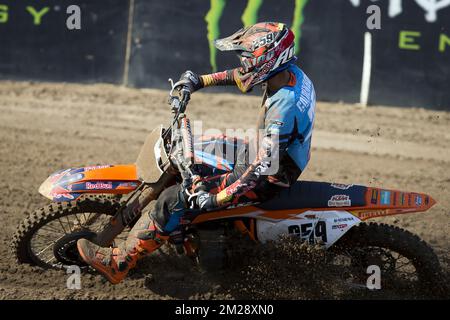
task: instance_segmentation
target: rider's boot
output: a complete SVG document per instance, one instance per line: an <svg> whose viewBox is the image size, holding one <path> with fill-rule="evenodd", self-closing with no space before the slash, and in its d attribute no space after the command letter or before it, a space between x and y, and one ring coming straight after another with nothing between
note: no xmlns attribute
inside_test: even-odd
<svg viewBox="0 0 450 320"><path fill-rule="evenodd" d="M77 243L78 252L83 260L99 272L109 281L113 284L117 284L123 280L127 274L129 270L135 266L138 259L158 249L168 238L168 236L161 235L158 231L153 221L149 218L147 214L143 214L141 218L132 229L128 238L124 245L114 248L107 248L101 247L85 239L79 239Z"/></svg>

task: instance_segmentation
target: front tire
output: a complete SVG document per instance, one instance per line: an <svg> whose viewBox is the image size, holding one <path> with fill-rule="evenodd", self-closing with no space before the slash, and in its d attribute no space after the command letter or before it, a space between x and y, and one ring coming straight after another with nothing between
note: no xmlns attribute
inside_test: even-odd
<svg viewBox="0 0 450 320"><path fill-rule="evenodd" d="M69 265L74 265L85 266L80 258L76 249L76 241L80 238L90 238L114 215L120 207L120 198L106 195L89 195L70 202L52 203L35 211L22 221L13 237L11 246L13 255L18 263L24 263L39 266L46 269L52 268L57 269L61 269ZM38 236L41 236L45 250L39 254L43 249L37 248L35 243ZM56 239L51 238L53 233ZM96 221L93 223L94 217Z"/></svg>

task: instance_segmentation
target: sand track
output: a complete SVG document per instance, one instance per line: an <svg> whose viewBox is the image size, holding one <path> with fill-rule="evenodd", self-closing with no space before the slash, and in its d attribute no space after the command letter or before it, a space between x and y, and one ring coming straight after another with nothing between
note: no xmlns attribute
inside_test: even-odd
<svg viewBox="0 0 450 320"><path fill-rule="evenodd" d="M138 272L128 280L115 287L101 281L100 276L88 275L83 278L83 290L75 292L65 289L66 277L63 272L41 270L11 263L8 246L17 225L28 213L47 203L37 192L38 185L52 172L62 168L96 164L133 162L146 135L156 124L169 122L170 112L166 103L167 92L156 90L140 90L104 85L91 86L64 84L0 82L0 171L3 182L0 186L1 229L0 298L27 298L31 299L54 298L185 298L226 297L216 282L206 276L196 275L190 278L185 277L180 266L174 266L168 274L164 274L155 266L150 267L154 272L154 279L150 280ZM319 103L316 117L312 159L302 179L343 182L429 193L439 202L429 212L378 219L405 228L419 235L435 249L447 269L449 260L450 202L450 113L418 109L371 107L365 109L350 105ZM227 94L211 94L206 92L195 94L189 107L190 118L204 120L203 128L250 128L254 123L260 98ZM168 288L162 284L167 280L177 284Z"/></svg>

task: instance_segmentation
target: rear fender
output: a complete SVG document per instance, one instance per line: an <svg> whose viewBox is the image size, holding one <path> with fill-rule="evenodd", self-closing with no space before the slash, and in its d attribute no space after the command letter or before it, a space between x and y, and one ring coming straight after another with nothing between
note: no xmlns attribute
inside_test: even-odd
<svg viewBox="0 0 450 320"><path fill-rule="evenodd" d="M379 217L413 213L418 212L427 212L436 202L432 197L424 193L410 192L369 187L367 189L365 198L366 204L365 206L357 208L350 208L347 210L363 221L365 220Z"/></svg>
<svg viewBox="0 0 450 320"><path fill-rule="evenodd" d="M136 189L141 183L137 175L136 165L133 164L129 165L111 165L91 166L79 168L72 168L56 172L49 176L40 186L39 191L43 196L53 201L58 202L71 201L76 199L83 194L126 194Z"/></svg>

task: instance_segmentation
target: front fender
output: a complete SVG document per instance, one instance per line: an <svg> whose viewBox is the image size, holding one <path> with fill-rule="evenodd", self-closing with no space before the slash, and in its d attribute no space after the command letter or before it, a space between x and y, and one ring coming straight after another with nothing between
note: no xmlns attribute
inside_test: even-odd
<svg viewBox="0 0 450 320"><path fill-rule="evenodd" d="M133 164L129 165L111 165L91 166L79 168L72 168L56 172L51 175L43 182L39 188L39 192L45 197L53 201L60 202L75 200L83 194L126 194L136 189L141 183L137 175L136 165Z"/></svg>

